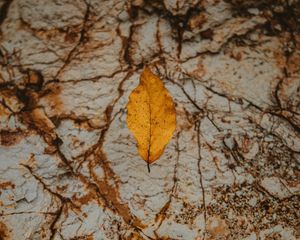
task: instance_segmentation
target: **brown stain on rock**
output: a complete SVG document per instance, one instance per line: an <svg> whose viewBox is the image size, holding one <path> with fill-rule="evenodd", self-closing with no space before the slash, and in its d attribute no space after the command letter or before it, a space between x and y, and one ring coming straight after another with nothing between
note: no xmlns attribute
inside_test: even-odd
<svg viewBox="0 0 300 240"><path fill-rule="evenodd" d="M10 111L1 104L0 105L0 116L3 117L8 117L10 113Z"/></svg>
<svg viewBox="0 0 300 240"><path fill-rule="evenodd" d="M111 121L111 116L113 109L113 104L107 106L105 112L106 120L106 125L104 125L102 130L97 144L89 151L85 155L86 159L90 158L88 166L90 174L91 179L84 176L80 174L79 177L82 182L86 184L87 190L91 192L81 198L73 198L82 204L86 204L92 200L95 199L99 205L103 205L104 209L107 208L120 216L124 221L126 223L137 231L145 227L138 218L131 214L130 208L126 202L122 202L120 195L119 188L119 179L111 167L106 155L103 151L103 146L105 138L106 133L109 128ZM103 175L98 176L94 168L98 168L101 167L103 171ZM118 88L120 95L115 101L117 101L123 93L122 84ZM132 74L129 74L124 78L123 83L127 78Z"/></svg>
<svg viewBox="0 0 300 240"><path fill-rule="evenodd" d="M7 147L12 146L18 143L24 138L25 134L23 132L13 131L5 130L1 130L0 133L0 144Z"/></svg>
<svg viewBox="0 0 300 240"><path fill-rule="evenodd" d="M15 184L11 182L7 181L9 182L4 182L0 183L0 189L10 189L8 188L14 189L15 188Z"/></svg>
<svg viewBox="0 0 300 240"><path fill-rule="evenodd" d="M290 78L285 78L281 86L278 91L279 97L282 102L289 105L289 101L290 102L293 100L297 100L297 90L295 91L291 91L291 89L296 88L294 89L300 89L300 85L299 81L297 77L288 77Z"/></svg>
<svg viewBox="0 0 300 240"><path fill-rule="evenodd" d="M31 117L34 123L37 127L45 132L51 133L55 127L55 126L52 122L46 115L43 109L41 108L37 108L31 111Z"/></svg>
<svg viewBox="0 0 300 240"><path fill-rule="evenodd" d="M69 26L66 28L62 28L42 29L33 29L35 30L34 32L36 36L47 41L52 41L58 43L67 43L71 44L77 42L80 36L79 35L79 34L81 27L80 25L76 26Z"/></svg>
<svg viewBox="0 0 300 240"><path fill-rule="evenodd" d="M218 216L214 216L214 217L209 218L207 222L207 231L210 235L211 237L207 239L213 240L215 239L226 240L227 238L227 237L230 233L228 226L225 221Z"/></svg>
<svg viewBox="0 0 300 240"><path fill-rule="evenodd" d="M49 86L44 92L42 95L40 100L43 100L47 102L47 107L48 105L51 109L51 115L59 115L63 114L64 111L63 102L60 96L62 90L60 86L54 83L53 84L49 85Z"/></svg>
<svg viewBox="0 0 300 240"><path fill-rule="evenodd" d="M22 115L21 115L23 123L27 123L28 127L35 131L37 131L44 139L49 145L51 145L55 144L55 140L57 140L57 136L54 130L55 126L45 113L44 109L42 108L35 108L30 111L26 111L22 112Z"/></svg>
<svg viewBox="0 0 300 240"><path fill-rule="evenodd" d="M284 55L283 55L281 51L274 51L273 54L275 60L277 65L280 69L283 69L286 65L286 59Z"/></svg>
<svg viewBox="0 0 300 240"><path fill-rule="evenodd" d="M170 206L171 202L170 199L161 209L159 212L159 213L156 214L155 218L155 222L159 222L159 224L160 222L159 227L163 221L166 217L166 213L168 210Z"/></svg>
<svg viewBox="0 0 300 240"><path fill-rule="evenodd" d="M40 91L42 89L44 81L43 76L40 71L28 70L27 72L27 76L25 80L25 84L26 88L32 89L32 90L36 91Z"/></svg>
<svg viewBox="0 0 300 240"><path fill-rule="evenodd" d="M134 232L132 232L129 236L124 238L124 240L143 240L145 239L141 237L138 233ZM158 240L162 239L160 238L158 238Z"/></svg>
<svg viewBox="0 0 300 240"><path fill-rule="evenodd" d="M177 131L179 132L184 131L188 131L194 126L194 122L191 115L186 109L181 106L180 106L176 108L177 120Z"/></svg>
<svg viewBox="0 0 300 240"><path fill-rule="evenodd" d="M7 240L11 239L10 236L10 232L7 226L2 222L0 222L0 240Z"/></svg>
<svg viewBox="0 0 300 240"><path fill-rule="evenodd" d="M138 218L132 215L127 203L122 203L120 200L119 188L118 183L118 178L113 171L110 166L107 159L106 155L99 148L97 162L91 162L90 166L90 171L93 179L96 183L101 192L102 196L105 201L105 205L109 208L115 210L116 213L123 218L126 223L134 226L140 229L145 227ZM104 172L104 176L103 180L98 177L93 168L98 165L101 166ZM114 180L114 185L110 184L110 180Z"/></svg>
<svg viewBox="0 0 300 240"><path fill-rule="evenodd" d="M190 18L188 22L188 26L189 26L191 30L193 30L197 28L201 28L202 25L207 22L207 17L202 13L198 14L200 15L196 15Z"/></svg>
<svg viewBox="0 0 300 240"><path fill-rule="evenodd" d="M243 153L247 153L249 152L251 148L253 143L252 142L250 138L250 136L249 138L246 134L241 140L240 146L239 146L241 150Z"/></svg>
<svg viewBox="0 0 300 240"><path fill-rule="evenodd" d="M2 103L5 108L8 111L2 111L0 108L0 115L7 115L7 116L13 112L18 112L25 106L19 100L16 94L17 94L17 89L15 88L11 89L9 89L1 91Z"/></svg>
<svg viewBox="0 0 300 240"><path fill-rule="evenodd" d="M290 57L288 60L288 69L291 74L293 74L300 73L300 51L295 51Z"/></svg>
<svg viewBox="0 0 300 240"><path fill-rule="evenodd" d="M207 29L207 30L200 32L200 36L204 39L214 40L213 39L214 31L211 29Z"/></svg>
<svg viewBox="0 0 300 240"><path fill-rule="evenodd" d="M35 167L37 166L37 162L35 158L35 155L33 154L31 154L27 160L24 160L20 162L21 166L22 164L30 167L31 168Z"/></svg>
<svg viewBox="0 0 300 240"><path fill-rule="evenodd" d="M57 138L56 134L54 130L56 127L49 116L47 114L44 108L39 105L46 105L41 101L46 100L46 104L54 109L54 113L50 112L49 115L54 116L58 116L63 110L62 106L62 102L59 97L60 91L60 87L55 85L55 84L46 89L42 89L44 80L42 75L36 71L27 70L26 89L16 89L15 95L20 102L24 104L24 106L20 112L18 113L23 123L27 125L29 129L32 129L42 134L46 142L51 145Z"/></svg>
<svg viewBox="0 0 300 240"><path fill-rule="evenodd" d="M203 64L202 59L199 59L197 64L196 68L192 70L189 74L193 77L197 78L195 79L199 78L202 78L207 72Z"/></svg>
<svg viewBox="0 0 300 240"><path fill-rule="evenodd" d="M233 51L232 52L230 56L232 58L236 60L237 61L241 61L242 59L242 53L241 52Z"/></svg>
<svg viewBox="0 0 300 240"><path fill-rule="evenodd" d="M65 42L72 43L76 42L76 40L77 42L79 38L79 34L76 32L72 31L68 31L64 38Z"/></svg>
<svg viewBox="0 0 300 240"><path fill-rule="evenodd" d="M24 88L26 89L18 89L16 90L16 94L17 98L26 106L22 109L28 111L35 107L37 104L39 100L39 94L36 92L30 89Z"/></svg>
<svg viewBox="0 0 300 240"><path fill-rule="evenodd" d="M93 200L97 199L97 195L93 192L89 191L91 192L89 192L85 195L81 197L73 196L72 199L73 202L78 202L80 206L86 205L92 201L95 201Z"/></svg>

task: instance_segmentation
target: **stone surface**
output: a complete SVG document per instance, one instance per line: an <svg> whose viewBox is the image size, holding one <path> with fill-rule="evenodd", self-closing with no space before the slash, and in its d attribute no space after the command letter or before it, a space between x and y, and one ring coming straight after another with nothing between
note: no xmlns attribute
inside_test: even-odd
<svg viewBox="0 0 300 240"><path fill-rule="evenodd" d="M299 239L300 195L300 1L255 1L221 0L216 1L178 0L151 1L41 0L0 0L0 239L56 239L187 239L242 239L246 240ZM138 154L136 143L126 124L126 106L129 94L139 84L139 76L146 64L162 79L176 103L177 126L175 134L159 160L151 165L151 173Z"/></svg>

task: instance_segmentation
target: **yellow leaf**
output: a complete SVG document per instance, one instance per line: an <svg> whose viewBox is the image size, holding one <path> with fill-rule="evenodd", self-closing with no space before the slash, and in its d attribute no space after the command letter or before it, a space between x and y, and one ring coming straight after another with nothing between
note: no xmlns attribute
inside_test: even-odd
<svg viewBox="0 0 300 240"><path fill-rule="evenodd" d="M127 105L127 125L132 132L138 144L139 155L149 164L152 163L159 158L162 154L166 145L172 137L176 126L176 116L174 103L167 89L165 88L163 83L158 76L154 75L147 66L142 73L140 79L140 83L133 91L129 97L129 101Z"/></svg>

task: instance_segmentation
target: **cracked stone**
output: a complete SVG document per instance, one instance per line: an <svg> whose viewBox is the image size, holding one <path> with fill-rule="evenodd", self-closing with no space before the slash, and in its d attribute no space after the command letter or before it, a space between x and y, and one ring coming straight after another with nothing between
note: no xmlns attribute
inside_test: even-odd
<svg viewBox="0 0 300 240"><path fill-rule="evenodd" d="M180 239L184 240L233 239L253 240L258 239L299 239L300 147L300 73L299 1L258 1L222 0L214 1L180 0L148 1L42 0L0 0L0 239L146 239ZM140 159L135 141L126 124L126 106L130 93L138 85L141 72L146 65L162 80L175 102L177 125L175 133L160 159L153 164L149 174L144 161Z"/></svg>

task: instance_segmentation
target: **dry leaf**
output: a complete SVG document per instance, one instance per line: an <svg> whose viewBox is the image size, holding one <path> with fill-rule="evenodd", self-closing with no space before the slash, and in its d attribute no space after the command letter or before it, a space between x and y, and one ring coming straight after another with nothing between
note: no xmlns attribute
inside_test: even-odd
<svg viewBox="0 0 300 240"><path fill-rule="evenodd" d="M152 163L159 158L162 154L166 145L172 137L176 126L176 116L174 103L169 93L158 76L154 75L147 66L142 73L140 79L140 84L134 89L129 98L129 101L127 107L128 114L127 119L127 125L132 132L138 143L138 149L141 156L148 164Z"/></svg>

